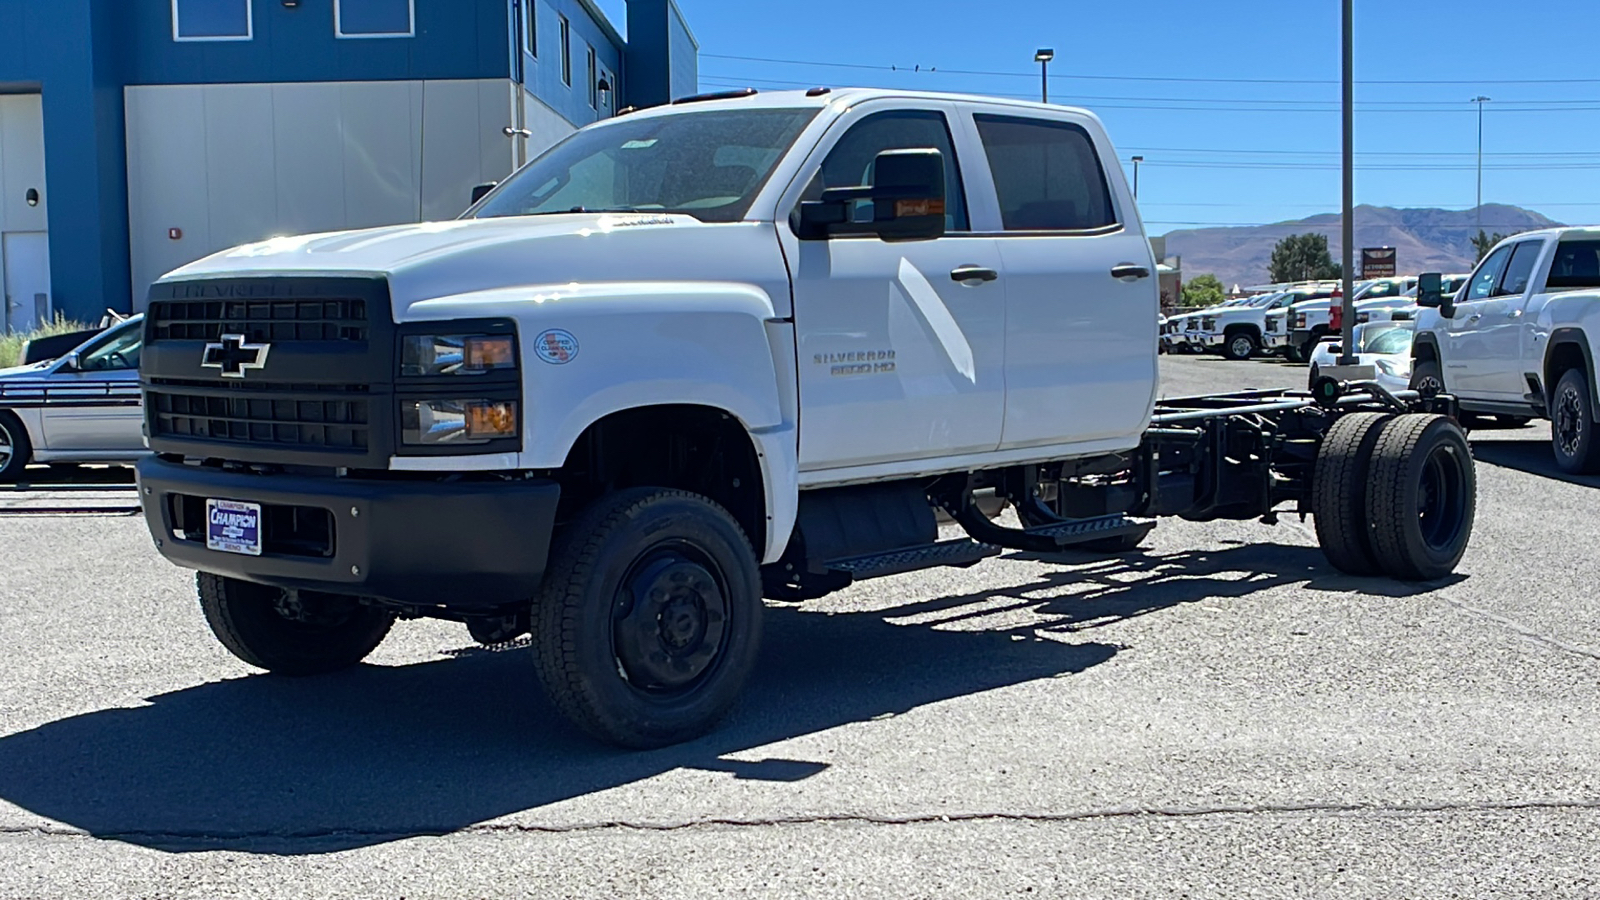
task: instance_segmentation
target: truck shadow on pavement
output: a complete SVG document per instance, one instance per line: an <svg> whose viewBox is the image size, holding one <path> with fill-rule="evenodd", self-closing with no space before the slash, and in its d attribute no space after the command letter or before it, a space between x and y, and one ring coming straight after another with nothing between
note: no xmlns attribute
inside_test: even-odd
<svg viewBox="0 0 1600 900"><path fill-rule="evenodd" d="M423 835L441 835L685 768L773 782L800 781L830 767L821 760L756 758L744 751L843 725L898 715L922 706L1034 680L1076 674L1114 658L1118 646L1080 638L1099 627L1207 598L1238 597L1327 574L1319 550L1281 545L1245 545L1210 552L1076 559L1075 569L1045 569L1038 580L975 594L931 599L871 611L825 612L833 601L769 609L763 659L739 709L718 731L697 741L653 752L627 753L595 745L570 729L541 696L527 652L464 651L442 660L392 667L366 665L335 676L295 680L254 674L151 697L147 706L101 710L56 721L0 739L0 798L98 837L175 852L223 850L282 855L322 854ZM633 822L671 821L672 809L655 814L634 804L615 815ZM960 740L1005 742L1005 732L962 733ZM580 810L566 815L592 824L606 819Z"/></svg>
<svg viewBox="0 0 1600 900"><path fill-rule="evenodd" d="M1479 462L1520 471L1531 474L1580 486L1600 488L1600 476L1581 476L1568 474L1558 469L1549 440L1498 440L1473 440L1472 447L1474 458Z"/></svg>

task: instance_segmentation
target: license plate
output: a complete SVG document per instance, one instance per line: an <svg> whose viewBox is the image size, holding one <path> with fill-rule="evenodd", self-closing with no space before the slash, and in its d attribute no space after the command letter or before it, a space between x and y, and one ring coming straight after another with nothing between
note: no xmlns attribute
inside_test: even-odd
<svg viewBox="0 0 1600 900"><path fill-rule="evenodd" d="M208 499L206 511L207 523L207 547L212 550L256 556L261 556L261 505L228 500Z"/></svg>

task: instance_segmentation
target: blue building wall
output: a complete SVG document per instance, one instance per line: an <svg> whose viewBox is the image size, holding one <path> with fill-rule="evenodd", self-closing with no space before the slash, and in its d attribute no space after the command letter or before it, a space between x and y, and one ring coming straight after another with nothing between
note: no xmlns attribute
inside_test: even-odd
<svg viewBox="0 0 1600 900"><path fill-rule="evenodd" d="M340 39L335 36L332 0L304 0L290 9L277 0L254 0L251 41L173 41L170 0L0 0L0 92L42 92L53 300L56 311L78 318L96 318L104 308L132 309L124 87L138 85L521 78L528 90L566 119L581 126L607 112L589 107L586 48L594 46L599 66L616 76L610 107L655 105L695 91L697 47L671 0L628 0L628 45L589 0L535 0L541 16L537 60L522 53L520 35L512 34L514 0L416 0L415 36L404 38ZM572 85L560 79L558 13L571 22Z"/></svg>
<svg viewBox="0 0 1600 900"><path fill-rule="evenodd" d="M11 90L42 91L51 249L52 294L56 310L80 318L97 318L106 307L129 309L129 257L122 69L126 45L114 26L121 0L0 0L0 84Z"/></svg>

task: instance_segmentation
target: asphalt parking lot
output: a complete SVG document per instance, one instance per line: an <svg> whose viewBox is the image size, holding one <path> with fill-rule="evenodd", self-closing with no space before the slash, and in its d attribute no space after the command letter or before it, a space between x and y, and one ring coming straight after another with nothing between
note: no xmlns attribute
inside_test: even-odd
<svg viewBox="0 0 1600 900"><path fill-rule="evenodd" d="M1321 558L1309 523L1163 523L1138 553L1115 558L1010 554L972 568L883 578L816 602L770 608L765 660L736 715L710 738L658 752L624 753L598 747L569 730L540 696L525 652L477 650L459 624L403 622L365 666L337 676L296 681L255 675L212 640L194 601L191 576L159 559L124 487L74 481L0 501L0 897L895 897L1593 896L1600 891L1593 849L1600 844L1600 620L1594 550L1600 543L1599 481L1557 476L1543 426L1473 435L1480 476L1477 533L1457 578L1421 587L1337 575ZM1272 362L1163 357L1165 394L1304 384L1305 369Z"/></svg>

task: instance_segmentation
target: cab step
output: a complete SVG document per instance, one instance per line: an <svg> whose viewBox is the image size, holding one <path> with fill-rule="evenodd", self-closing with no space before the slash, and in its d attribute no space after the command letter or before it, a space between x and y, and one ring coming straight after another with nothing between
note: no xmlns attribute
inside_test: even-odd
<svg viewBox="0 0 1600 900"><path fill-rule="evenodd" d="M850 576L854 581L937 567L966 567L1000 554L1003 548L965 539L959 539L831 561L827 565L828 570Z"/></svg>
<svg viewBox="0 0 1600 900"><path fill-rule="evenodd" d="M1132 517L1119 513L1081 519L1064 520L1022 529L1004 527L995 523L968 504L954 511L954 517L973 539L983 543L1021 551L1048 553L1074 546L1124 538L1142 539L1155 525L1154 519Z"/></svg>

